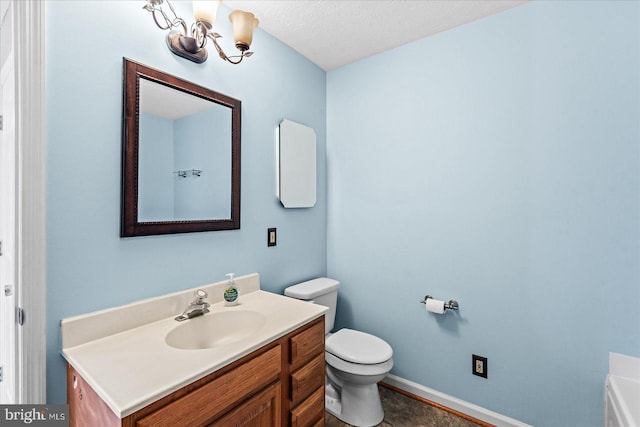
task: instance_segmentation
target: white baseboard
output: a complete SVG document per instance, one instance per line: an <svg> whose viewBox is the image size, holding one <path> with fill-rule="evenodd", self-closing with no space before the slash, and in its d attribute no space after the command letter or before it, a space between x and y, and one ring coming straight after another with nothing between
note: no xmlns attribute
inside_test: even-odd
<svg viewBox="0 0 640 427"><path fill-rule="evenodd" d="M417 396L441 405L474 418L494 425L498 427L531 427L530 425L470 403L448 395L438 391L394 375L388 374L382 382Z"/></svg>

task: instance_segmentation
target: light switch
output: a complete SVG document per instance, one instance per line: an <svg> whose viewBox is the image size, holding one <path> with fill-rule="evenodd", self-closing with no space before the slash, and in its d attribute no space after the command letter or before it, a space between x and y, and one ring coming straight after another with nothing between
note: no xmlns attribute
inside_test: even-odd
<svg viewBox="0 0 640 427"><path fill-rule="evenodd" d="M268 245L269 247L274 246L276 246L277 242L276 232L276 228L269 228L268 231Z"/></svg>

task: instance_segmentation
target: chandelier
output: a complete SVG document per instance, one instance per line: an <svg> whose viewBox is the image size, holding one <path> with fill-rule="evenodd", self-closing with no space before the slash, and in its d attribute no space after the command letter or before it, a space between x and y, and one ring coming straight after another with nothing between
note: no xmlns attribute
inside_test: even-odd
<svg viewBox="0 0 640 427"><path fill-rule="evenodd" d="M174 9L169 0L146 0L147 4L143 8L151 13L156 24L161 30L171 30L167 36L167 44L172 53L197 63L202 63L207 60L208 54L205 47L208 40L212 42L217 51L220 58L233 64L238 64L246 57L251 56L253 52L249 51L253 35L253 31L258 25L259 21L252 13L239 10L232 11L229 17L233 27L233 34L236 48L240 51L239 55L228 56L219 45L218 40L222 36L212 30L214 25L218 8L222 0L199 0L193 1L194 22L189 32L185 20L177 16ZM174 29L181 27L181 31Z"/></svg>

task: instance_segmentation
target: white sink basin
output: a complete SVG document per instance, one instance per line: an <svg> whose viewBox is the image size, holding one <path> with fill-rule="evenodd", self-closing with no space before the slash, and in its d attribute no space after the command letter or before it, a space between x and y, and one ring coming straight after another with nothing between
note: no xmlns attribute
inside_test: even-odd
<svg viewBox="0 0 640 427"><path fill-rule="evenodd" d="M210 313L184 321L169 332L165 338L165 342L171 347L190 350L205 349L230 344L249 337L255 333L265 324L266 318L263 314L253 311L240 310L215 313Z"/></svg>

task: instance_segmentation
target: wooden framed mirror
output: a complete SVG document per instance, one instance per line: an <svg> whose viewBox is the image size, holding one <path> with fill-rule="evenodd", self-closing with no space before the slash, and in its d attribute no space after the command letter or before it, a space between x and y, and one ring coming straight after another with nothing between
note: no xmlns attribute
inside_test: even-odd
<svg viewBox="0 0 640 427"><path fill-rule="evenodd" d="M124 58L123 136L121 237L240 229L240 191L241 101L171 75Z"/></svg>

